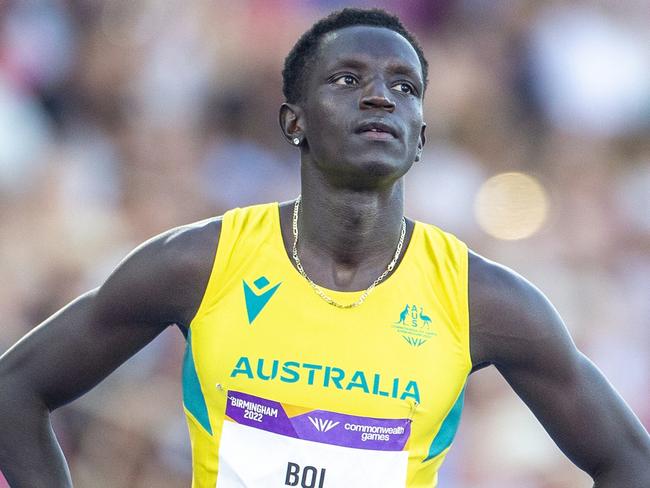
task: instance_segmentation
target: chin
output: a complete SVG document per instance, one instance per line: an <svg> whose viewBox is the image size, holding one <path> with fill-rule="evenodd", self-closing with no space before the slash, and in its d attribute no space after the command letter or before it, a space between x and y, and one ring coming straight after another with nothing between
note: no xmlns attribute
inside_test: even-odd
<svg viewBox="0 0 650 488"><path fill-rule="evenodd" d="M407 172L411 165L401 161L397 162L393 159L385 158L368 158L370 159L352 161L338 165L336 179L356 188L373 188L393 183L400 178Z"/></svg>
<svg viewBox="0 0 650 488"><path fill-rule="evenodd" d="M351 164L352 167L359 168L362 173L377 177L390 177L397 179L404 175L411 167L413 161L405 159L403 154L397 157L384 151L370 151L360 155Z"/></svg>

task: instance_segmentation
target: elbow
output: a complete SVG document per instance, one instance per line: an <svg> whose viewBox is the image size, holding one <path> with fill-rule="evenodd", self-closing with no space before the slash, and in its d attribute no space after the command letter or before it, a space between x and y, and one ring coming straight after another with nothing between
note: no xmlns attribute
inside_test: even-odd
<svg viewBox="0 0 650 488"><path fill-rule="evenodd" d="M650 485L650 475L647 468L640 471L618 471L606 472L592 477L594 481L594 488L648 488Z"/></svg>
<svg viewBox="0 0 650 488"><path fill-rule="evenodd" d="M0 429L15 422L17 416L23 416L31 414L38 415L42 415L49 412L49 410L40 396L30 388L30 384L28 380L19 376L15 371L11 372L2 367L2 362L0 362Z"/></svg>
<svg viewBox="0 0 650 488"><path fill-rule="evenodd" d="M6 368L2 368L4 362L0 361L0 414L4 413L4 405L11 399L12 393L11 376L7 373ZM1 414L0 416L0 422L1 420Z"/></svg>
<svg viewBox="0 0 650 488"><path fill-rule="evenodd" d="M646 434L646 439L639 439L640 443L628 450L618 450L618 454L616 458L600 465L590 473L595 483L593 488L645 488L650 487L650 438ZM617 451L616 446L612 446L612 451Z"/></svg>
<svg viewBox="0 0 650 488"><path fill-rule="evenodd" d="M10 416L9 413L13 410L13 406L16 402L17 393L16 388L16 380L2 367L2 363L0 361L0 427L7 422Z"/></svg>

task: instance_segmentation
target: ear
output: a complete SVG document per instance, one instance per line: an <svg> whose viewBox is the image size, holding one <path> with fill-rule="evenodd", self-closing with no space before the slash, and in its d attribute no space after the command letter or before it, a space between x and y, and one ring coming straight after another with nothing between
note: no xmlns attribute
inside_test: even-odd
<svg viewBox="0 0 650 488"><path fill-rule="evenodd" d="M281 106L279 112L279 123L286 140L293 145L299 145L303 142L304 134L302 120L302 111L299 106L285 102ZM297 138L300 142L297 144L293 141Z"/></svg>
<svg viewBox="0 0 650 488"><path fill-rule="evenodd" d="M423 122L418 142L415 160L415 162L419 162L421 158L422 151L425 143L426 143L426 137L425 133L426 127L426 123Z"/></svg>

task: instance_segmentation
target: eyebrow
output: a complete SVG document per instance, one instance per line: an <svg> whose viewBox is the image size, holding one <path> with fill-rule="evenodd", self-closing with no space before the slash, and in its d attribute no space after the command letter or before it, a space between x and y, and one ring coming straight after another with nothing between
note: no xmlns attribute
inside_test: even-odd
<svg viewBox="0 0 650 488"><path fill-rule="evenodd" d="M363 69L367 68L368 63L355 58L342 58L338 60L328 68L328 71L336 69L344 68Z"/></svg>
<svg viewBox="0 0 650 488"><path fill-rule="evenodd" d="M422 76L421 71L415 69L409 65L402 63L392 63L387 67L392 73L399 74L407 75L415 78L421 81Z"/></svg>
<svg viewBox="0 0 650 488"><path fill-rule="evenodd" d="M395 61L388 64L387 68L392 74L405 75L413 78L423 84L422 75L418 70L411 66L399 61ZM361 70L366 69L371 64L370 62L356 58L341 58L329 67L328 71L344 68L358 69Z"/></svg>

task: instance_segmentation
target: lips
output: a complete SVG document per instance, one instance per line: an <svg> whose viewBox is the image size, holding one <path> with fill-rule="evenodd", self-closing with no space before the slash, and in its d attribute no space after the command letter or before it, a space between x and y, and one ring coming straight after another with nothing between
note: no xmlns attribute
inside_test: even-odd
<svg viewBox="0 0 650 488"><path fill-rule="evenodd" d="M360 124L357 128L355 132L375 139L386 139L397 138L397 132L394 127L384 122L376 121L368 121Z"/></svg>

